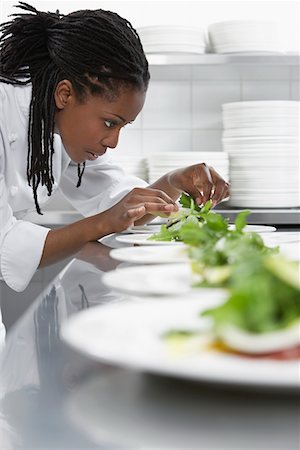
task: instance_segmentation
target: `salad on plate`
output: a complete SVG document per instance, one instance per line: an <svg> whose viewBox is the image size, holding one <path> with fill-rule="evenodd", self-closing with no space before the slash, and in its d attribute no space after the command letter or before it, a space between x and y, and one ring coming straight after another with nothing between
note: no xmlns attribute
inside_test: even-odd
<svg viewBox="0 0 300 450"><path fill-rule="evenodd" d="M208 309L200 313L200 316L209 318L211 323L210 332L210 344L217 350L251 356L281 359L300 359L300 299L299 262L290 261L280 256L272 256L259 253L253 253L232 268L229 295L226 301L216 307ZM174 349L174 345L180 348L190 347L190 342L198 338L203 339L203 333L196 330L180 329L174 329L164 333L164 338Z"/></svg>

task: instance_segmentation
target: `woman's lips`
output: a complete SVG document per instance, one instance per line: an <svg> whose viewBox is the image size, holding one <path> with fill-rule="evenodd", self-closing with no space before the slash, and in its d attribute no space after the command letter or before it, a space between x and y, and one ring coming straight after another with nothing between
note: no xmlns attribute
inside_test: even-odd
<svg viewBox="0 0 300 450"><path fill-rule="evenodd" d="M99 154L100 153L94 153L89 151L87 152L88 156L88 158L87 159L92 161L97 159L100 156L104 155L106 152L106 150L103 151L103 152Z"/></svg>

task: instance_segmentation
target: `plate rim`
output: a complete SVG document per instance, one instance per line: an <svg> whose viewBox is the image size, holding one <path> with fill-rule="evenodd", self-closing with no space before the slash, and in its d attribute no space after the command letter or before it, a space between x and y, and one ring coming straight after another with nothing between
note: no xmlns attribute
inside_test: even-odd
<svg viewBox="0 0 300 450"><path fill-rule="evenodd" d="M278 388L286 390L298 390L300 385L300 380L297 384L289 379L284 379L274 371L275 375L273 379L260 379L243 376L234 370L223 373L216 371L212 373L208 370L201 372L187 371L183 360L181 366L176 366L165 364L162 366L159 360L154 363L150 360L146 361L145 360L139 361L135 358L129 357L123 353L122 357L114 355L100 355L91 350L87 345L83 345L79 335L74 332L75 340L72 335L72 329L76 328L77 324L85 321L88 323L87 317L93 316L94 321L104 309L119 308L121 303L96 306L90 310L75 313L74 315L63 323L60 332L60 336L67 345L85 355L95 360L115 365L121 368L127 368L153 374L162 375L176 378L201 382L208 382L218 384L223 384L244 386ZM272 370L279 367L283 367L282 362L273 360L262 361L264 365L270 365ZM284 361L284 366L288 365L299 370L299 360L294 361ZM238 364L244 359L231 355L227 363L232 365L232 360L237 358ZM253 360L253 371L257 366L258 360ZM153 303L158 307L156 299ZM141 309L145 303L144 301L140 306ZM96 307L99 311L94 311ZM136 301L133 305L137 305Z"/></svg>

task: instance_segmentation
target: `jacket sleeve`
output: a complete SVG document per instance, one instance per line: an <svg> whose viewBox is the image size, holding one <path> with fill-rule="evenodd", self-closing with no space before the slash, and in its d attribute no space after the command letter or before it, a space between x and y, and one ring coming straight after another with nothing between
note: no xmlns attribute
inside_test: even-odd
<svg viewBox="0 0 300 450"><path fill-rule="evenodd" d="M20 292L26 288L39 265L46 237L50 229L21 220L17 220L13 215L11 207L9 206L5 181L3 174L0 174L0 278L4 280L9 287L16 291Z"/></svg>
<svg viewBox="0 0 300 450"><path fill-rule="evenodd" d="M93 162L87 161L85 171L83 175L80 187L76 187L78 178L77 173L77 164L70 163L63 175L60 184L60 189L63 194L73 206L76 209L84 216L90 216L103 211L111 207L123 198L129 192L135 187L147 187L148 185L145 181L137 177L127 174L105 154Z"/></svg>

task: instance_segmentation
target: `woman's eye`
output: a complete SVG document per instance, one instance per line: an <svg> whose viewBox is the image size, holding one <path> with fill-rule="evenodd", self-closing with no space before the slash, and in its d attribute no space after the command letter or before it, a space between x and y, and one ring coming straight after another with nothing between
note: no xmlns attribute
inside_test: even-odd
<svg viewBox="0 0 300 450"><path fill-rule="evenodd" d="M115 124L115 123L109 120L105 120L104 123L108 128L112 128Z"/></svg>

